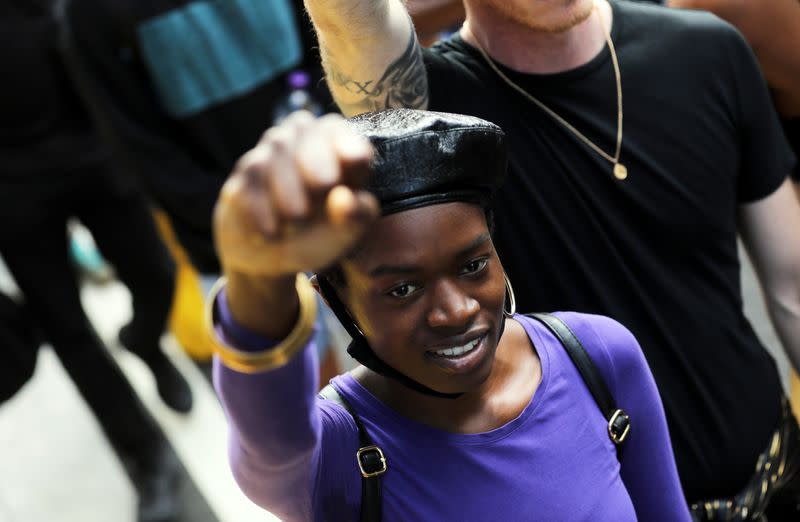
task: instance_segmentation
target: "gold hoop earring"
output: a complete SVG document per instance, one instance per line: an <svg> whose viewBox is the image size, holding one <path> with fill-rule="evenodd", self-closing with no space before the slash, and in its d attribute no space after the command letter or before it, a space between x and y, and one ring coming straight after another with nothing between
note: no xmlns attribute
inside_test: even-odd
<svg viewBox="0 0 800 522"><path fill-rule="evenodd" d="M506 296L509 302L510 311L506 311L504 301L504 306L503 313L506 317L510 317L514 315L516 311L516 304L514 292L512 286L508 277L504 271L504 277L506 289Z"/></svg>

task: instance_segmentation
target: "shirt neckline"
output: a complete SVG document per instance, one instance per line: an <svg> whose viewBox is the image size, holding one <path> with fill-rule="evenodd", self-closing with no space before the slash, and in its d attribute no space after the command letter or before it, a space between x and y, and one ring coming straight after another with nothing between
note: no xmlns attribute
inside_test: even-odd
<svg viewBox="0 0 800 522"><path fill-rule="evenodd" d="M513 81L522 83L533 82L539 85L546 85L566 82L578 79L590 74L610 61L611 56L609 47L606 43L598 54L591 58L588 62L571 69L554 73L524 73L510 68L494 60L494 64ZM458 31L450 37L451 43L480 63L485 69L495 75L486 63L479 50L464 40ZM623 16L621 16L621 8L616 1L608 0L612 10L612 24L610 37L619 55L619 39L623 26Z"/></svg>

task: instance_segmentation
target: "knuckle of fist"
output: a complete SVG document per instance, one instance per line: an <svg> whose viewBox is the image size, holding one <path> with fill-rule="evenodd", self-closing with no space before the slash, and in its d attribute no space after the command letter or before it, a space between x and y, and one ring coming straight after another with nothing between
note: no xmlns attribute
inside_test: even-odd
<svg viewBox="0 0 800 522"><path fill-rule="evenodd" d="M276 127L269 127L263 132L259 141L259 145L268 142L271 138L271 137L274 133Z"/></svg>
<svg viewBox="0 0 800 522"><path fill-rule="evenodd" d="M339 124L343 122L344 118L340 115L336 113L328 113L319 118L320 124L330 125L331 124Z"/></svg>
<svg viewBox="0 0 800 522"><path fill-rule="evenodd" d="M270 139L268 143L269 149L271 153L276 154L288 154L292 148L292 143L290 137L285 133L275 133Z"/></svg>
<svg viewBox="0 0 800 522"><path fill-rule="evenodd" d="M240 172L244 170L248 164L252 156L253 150L246 153L239 158L235 163L233 172L235 173Z"/></svg>
<svg viewBox="0 0 800 522"><path fill-rule="evenodd" d="M227 199L231 197L235 194L240 190L242 185L241 178L234 177L230 177L223 185L220 191L219 196L220 199Z"/></svg>
<svg viewBox="0 0 800 522"><path fill-rule="evenodd" d="M264 180L269 169L269 162L262 159L251 161L244 170L244 173L248 181L252 184L260 186Z"/></svg>
<svg viewBox="0 0 800 522"><path fill-rule="evenodd" d="M237 206L238 199L236 191L223 188L214 207L214 219L218 220L233 208Z"/></svg>
<svg viewBox="0 0 800 522"><path fill-rule="evenodd" d="M327 115L320 119L320 123L319 125L320 131L326 134L332 134L337 136L353 134L353 132L342 117L338 115L332 114L331 115Z"/></svg>
<svg viewBox="0 0 800 522"><path fill-rule="evenodd" d="M307 125L315 119L312 113L307 110L300 110L293 113L289 116L288 121L296 125L303 126Z"/></svg>

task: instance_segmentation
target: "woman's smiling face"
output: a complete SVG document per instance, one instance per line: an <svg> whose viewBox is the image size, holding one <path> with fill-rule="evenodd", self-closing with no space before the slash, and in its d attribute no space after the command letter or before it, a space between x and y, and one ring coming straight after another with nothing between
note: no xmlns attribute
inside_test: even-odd
<svg viewBox="0 0 800 522"><path fill-rule="evenodd" d="M494 249L484 211L477 205L456 202L427 206L383 217L371 230L356 253L340 263L346 284L338 292L376 354L386 363L412 379L434 390L445 393L461 393L476 390L490 375L500 331L505 293L503 269Z"/></svg>

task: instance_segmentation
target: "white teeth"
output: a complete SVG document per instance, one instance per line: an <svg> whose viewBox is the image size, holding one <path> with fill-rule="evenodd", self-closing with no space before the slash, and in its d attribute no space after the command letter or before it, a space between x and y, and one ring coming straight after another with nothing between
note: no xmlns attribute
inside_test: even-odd
<svg viewBox="0 0 800 522"><path fill-rule="evenodd" d="M475 348L481 339L481 338L472 341L464 345L455 347L438 350L434 352L436 355L445 356L456 356L461 355L470 351Z"/></svg>

